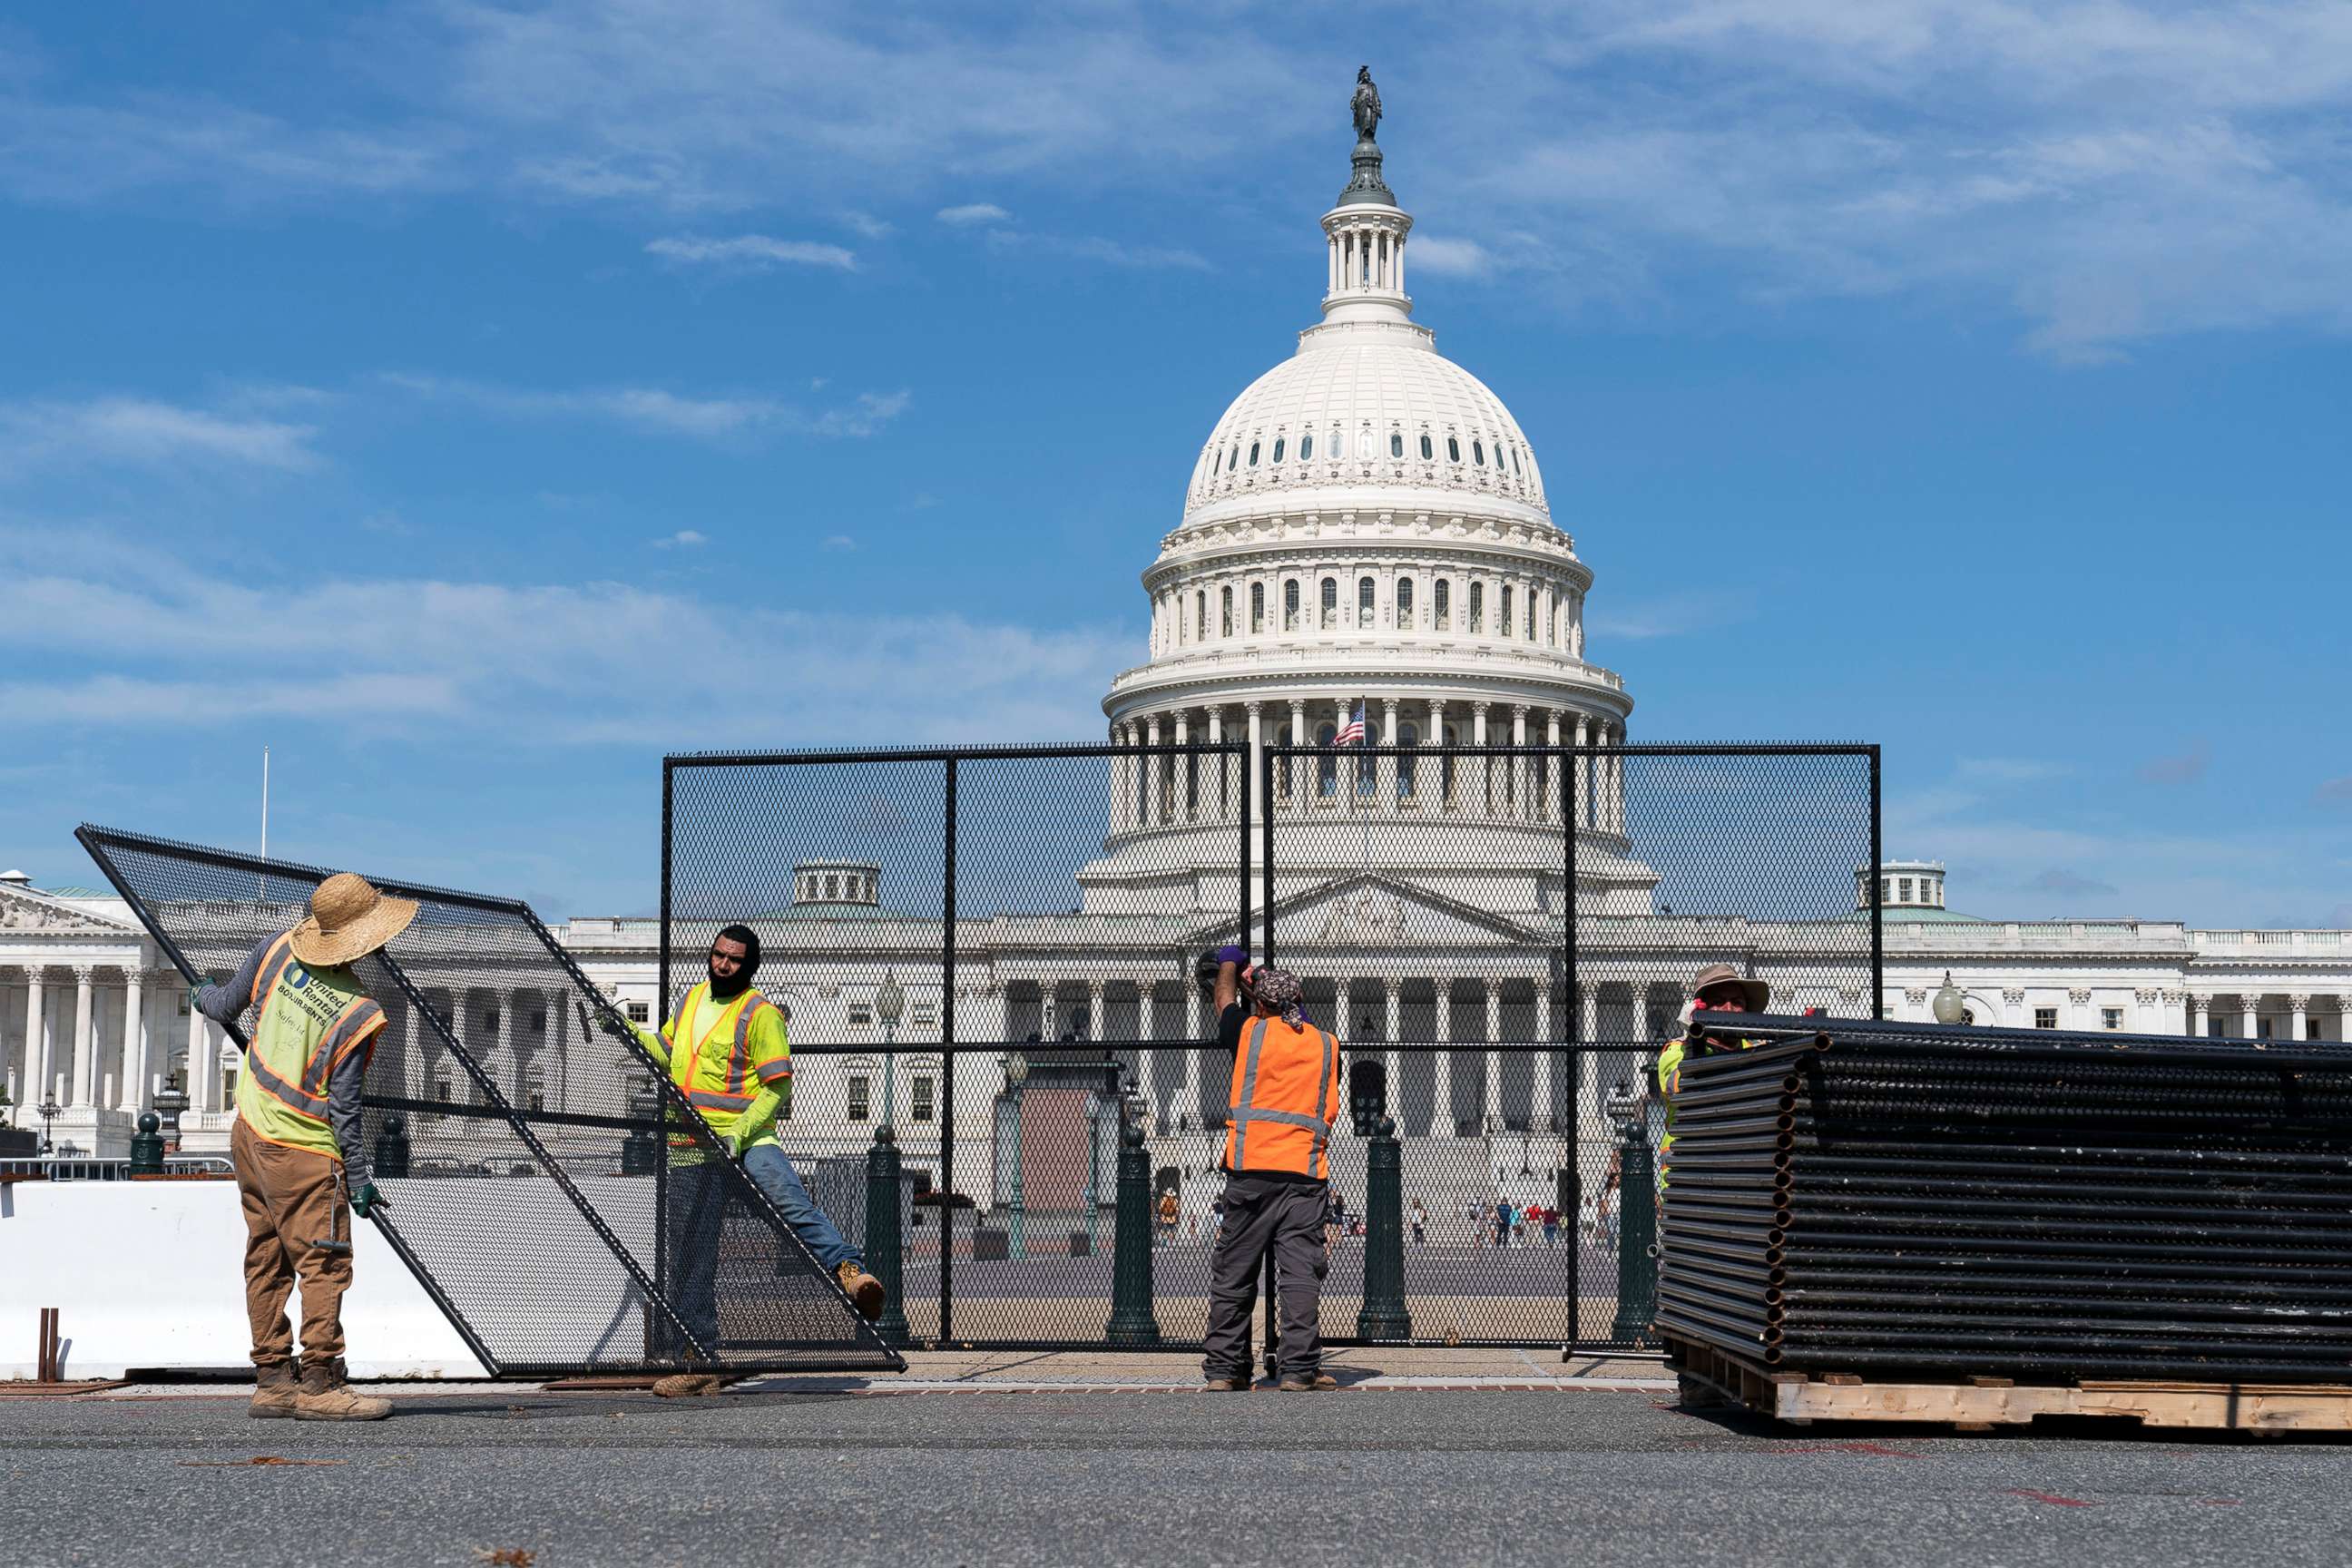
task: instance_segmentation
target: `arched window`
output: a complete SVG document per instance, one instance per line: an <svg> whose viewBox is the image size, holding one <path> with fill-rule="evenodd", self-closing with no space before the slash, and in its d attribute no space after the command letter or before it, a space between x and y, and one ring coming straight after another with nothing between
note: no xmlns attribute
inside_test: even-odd
<svg viewBox="0 0 2352 1568"><path fill-rule="evenodd" d="M1483 467L1485 463L1485 456L1482 442L1474 438L1472 450L1475 464Z"/></svg>
<svg viewBox="0 0 2352 1568"><path fill-rule="evenodd" d="M1449 580L1439 579L1433 584L1433 628L1441 631L1451 630L1450 608L1451 592Z"/></svg>
<svg viewBox="0 0 2352 1568"><path fill-rule="evenodd" d="M1358 626L1368 628L1375 626L1375 580L1370 576L1360 577L1358 598Z"/></svg>
<svg viewBox="0 0 2352 1568"><path fill-rule="evenodd" d="M1196 591L1194 626L1195 640L1207 640L1210 635L1210 625L1208 616L1208 603L1205 590Z"/></svg>
<svg viewBox="0 0 2352 1568"><path fill-rule="evenodd" d="M1250 617L1249 629L1254 634L1262 633L1265 628L1265 584L1261 583L1253 583L1250 587Z"/></svg>
<svg viewBox="0 0 2352 1568"><path fill-rule="evenodd" d="M1414 624L1413 581L1409 577L1399 578L1396 592L1396 624L1402 629L1410 629Z"/></svg>
<svg viewBox="0 0 2352 1568"><path fill-rule="evenodd" d="M1314 441L1311 432L1302 436L1299 450L1299 458L1302 462L1312 459Z"/></svg>
<svg viewBox="0 0 2352 1568"><path fill-rule="evenodd" d="M1537 633L1537 596L1532 588L1527 596L1524 624L1524 637L1531 642L1535 640Z"/></svg>
<svg viewBox="0 0 2352 1568"><path fill-rule="evenodd" d="M1331 432L1329 457L1334 460L1344 459L1347 448L1344 433L1335 426Z"/></svg>
<svg viewBox="0 0 2352 1568"><path fill-rule="evenodd" d="M1484 605L1483 584L1475 582L1470 585L1469 592L1466 630L1474 636L1483 631Z"/></svg>
<svg viewBox="0 0 2352 1568"><path fill-rule="evenodd" d="M1337 795L1338 788L1338 757L1330 749L1336 737L1336 726L1328 721L1317 727L1315 745L1325 750L1318 758L1318 795L1327 799Z"/></svg>
<svg viewBox="0 0 2352 1568"><path fill-rule="evenodd" d="M1278 437L1274 446L1272 455L1272 463L1280 464L1284 459L1286 445L1285 438Z"/></svg>
<svg viewBox="0 0 2352 1568"><path fill-rule="evenodd" d="M1338 585L1335 578L1327 577L1321 580L1319 599L1320 606L1320 626L1324 629L1333 629L1337 624L1338 604Z"/></svg>
<svg viewBox="0 0 2352 1568"><path fill-rule="evenodd" d="M1513 634L1513 604L1514 589L1510 584L1501 586L1497 626L1498 636L1508 639Z"/></svg>
<svg viewBox="0 0 2352 1568"><path fill-rule="evenodd" d="M1248 465L1254 468L1258 465L1260 455L1260 444L1254 440L1250 445L1248 454Z"/></svg>
<svg viewBox="0 0 2352 1568"><path fill-rule="evenodd" d="M1284 616L1283 631L1296 631L1298 627L1300 600L1299 583L1295 579L1286 581L1284 591Z"/></svg>
<svg viewBox="0 0 2352 1568"><path fill-rule="evenodd" d="M1237 444L1229 450L1229 458L1227 467L1229 473L1237 466L1239 456L1239 447Z"/></svg>
<svg viewBox="0 0 2352 1568"><path fill-rule="evenodd" d="M1234 636L1234 593L1231 585L1221 588L1221 637L1229 637Z"/></svg>
<svg viewBox="0 0 2352 1568"><path fill-rule="evenodd" d="M1414 795L1417 781L1417 760L1409 753L1420 745L1420 734L1417 725L1408 721L1401 724L1398 732L1398 746L1405 752L1397 758L1397 795L1400 800L1410 799Z"/></svg>
<svg viewBox="0 0 2352 1568"><path fill-rule="evenodd" d="M1392 431L1390 445L1391 458L1401 458L1404 456L1403 446L1403 439L1401 433Z"/></svg>
<svg viewBox="0 0 2352 1568"><path fill-rule="evenodd" d="M1421 458L1425 460L1433 459L1433 454L1432 440L1428 434L1424 433L1420 437L1419 446Z"/></svg>
<svg viewBox="0 0 2352 1568"><path fill-rule="evenodd" d="M1515 475L1522 474L1518 453L1515 446L1510 448L1510 458L1513 471Z"/></svg>
<svg viewBox="0 0 2352 1568"><path fill-rule="evenodd" d="M1456 465L1462 460L1458 439L1449 435L1446 444L1449 460Z"/></svg>

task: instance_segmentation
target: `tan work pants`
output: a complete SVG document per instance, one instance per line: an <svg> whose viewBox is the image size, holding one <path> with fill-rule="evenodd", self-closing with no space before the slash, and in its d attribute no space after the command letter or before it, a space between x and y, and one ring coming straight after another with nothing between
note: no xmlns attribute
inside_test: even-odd
<svg viewBox="0 0 2352 1568"><path fill-rule="evenodd" d="M340 1317L341 1302L352 1279L352 1254L320 1249L317 1241L352 1239L351 1221L341 1191L340 1163L323 1154L290 1148L257 1136L241 1116L234 1125L229 1145L248 1234L244 1264L254 1364L264 1368L289 1361L294 1353L294 1338L286 1314L289 1299L299 1279L302 1317L300 1342L303 1359L315 1363L344 1355L345 1342Z"/></svg>

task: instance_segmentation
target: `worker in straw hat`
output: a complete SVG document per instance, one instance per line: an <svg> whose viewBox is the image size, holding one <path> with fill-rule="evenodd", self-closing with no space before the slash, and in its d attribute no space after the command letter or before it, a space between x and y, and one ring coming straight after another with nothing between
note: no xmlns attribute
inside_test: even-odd
<svg viewBox="0 0 2352 1568"><path fill-rule="evenodd" d="M348 1387L340 1307L352 1277L350 1215L366 1216L383 1202L373 1184L361 1130L361 1096L366 1067L386 1018L351 966L404 931L418 910L415 901L386 896L356 874L328 877L312 893L309 915L290 931L261 942L226 984L195 983L194 1006L224 1026L251 1010L249 1042L236 1086L231 1153L247 1229L245 1275L257 1386L247 1414L255 1417L367 1421L389 1415L390 1401L356 1394ZM299 1278L302 1318L299 1362L286 1310Z"/></svg>
<svg viewBox="0 0 2352 1568"><path fill-rule="evenodd" d="M1690 1016L1709 1011L1741 1014L1762 1014L1771 994L1768 982L1741 974L1731 963L1717 963L1704 968L1692 979ZM1659 1141L1658 1180L1661 1188L1665 1184L1681 1067L1692 1049L1687 1026L1683 1036L1669 1041L1660 1053L1655 1068L1658 1099L1664 1105L1664 1134ZM1708 1031L1700 1031L1696 1054L1709 1055L1727 1050L1751 1048L1756 1042L1743 1038L1732 1042Z"/></svg>

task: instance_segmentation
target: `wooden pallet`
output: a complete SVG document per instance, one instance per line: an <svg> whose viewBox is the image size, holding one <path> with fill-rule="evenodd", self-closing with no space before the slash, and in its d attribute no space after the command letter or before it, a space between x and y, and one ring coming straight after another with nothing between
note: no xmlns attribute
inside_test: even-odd
<svg viewBox="0 0 2352 1568"><path fill-rule="evenodd" d="M1668 1334L1667 1362L1676 1373L1686 1406L1727 1403L1800 1426L1822 1419L1945 1424L1963 1431L2026 1425L2042 1415L2131 1419L2145 1426L2284 1432L2352 1432L2352 1384L2266 1384L2171 1381L2086 1380L2053 1384L2020 1384L1992 1376L1948 1382L1877 1382L1854 1373L1790 1372L1768 1368L1715 1347Z"/></svg>

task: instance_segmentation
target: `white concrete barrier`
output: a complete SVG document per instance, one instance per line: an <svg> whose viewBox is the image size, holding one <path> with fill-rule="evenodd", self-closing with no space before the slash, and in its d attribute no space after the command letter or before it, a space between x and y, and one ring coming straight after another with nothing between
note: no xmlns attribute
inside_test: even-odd
<svg viewBox="0 0 2352 1568"><path fill-rule="evenodd" d="M250 1365L243 1284L244 1225L236 1185L226 1181L0 1184L0 1379L36 1376L39 1310L57 1307L68 1379L116 1377L133 1368L218 1369ZM478 1378L487 1372L372 1224L354 1225L354 1285L343 1302L349 1367L354 1377Z"/></svg>

